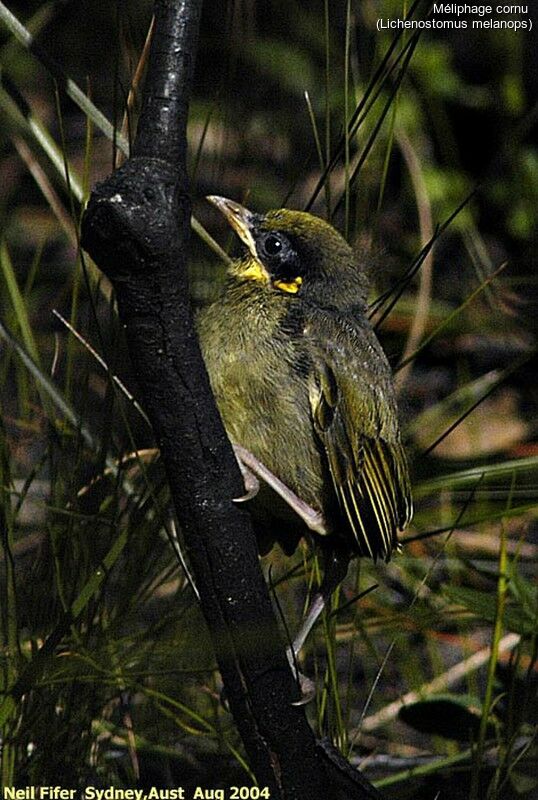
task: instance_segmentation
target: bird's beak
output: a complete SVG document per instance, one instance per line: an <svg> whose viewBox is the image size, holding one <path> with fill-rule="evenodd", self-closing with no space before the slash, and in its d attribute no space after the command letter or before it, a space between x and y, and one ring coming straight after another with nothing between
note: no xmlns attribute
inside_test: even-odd
<svg viewBox="0 0 538 800"><path fill-rule="evenodd" d="M255 215L247 209L239 204L226 198L212 195L205 198L221 211L231 226L246 246L250 254L250 258L232 262L230 271L242 280L253 280L266 285L270 280L269 274L257 254L256 245L253 234Z"/></svg>
<svg viewBox="0 0 538 800"><path fill-rule="evenodd" d="M252 230L254 214L246 208L231 200L220 196L211 195L205 198L218 208L238 235L242 241L248 248L253 257L258 261L255 242L252 234Z"/></svg>

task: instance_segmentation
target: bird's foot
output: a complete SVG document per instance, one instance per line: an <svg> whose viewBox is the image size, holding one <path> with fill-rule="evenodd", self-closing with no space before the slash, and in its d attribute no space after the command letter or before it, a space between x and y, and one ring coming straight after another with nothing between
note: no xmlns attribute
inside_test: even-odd
<svg viewBox="0 0 538 800"><path fill-rule="evenodd" d="M301 706L311 702L315 695L316 689L313 681L298 670L295 656L292 646L287 651L288 660L301 693L301 698L293 703L294 706Z"/></svg>
<svg viewBox="0 0 538 800"><path fill-rule="evenodd" d="M260 484L258 479L254 473L243 461L241 455L238 451L242 451L245 449L233 444L234 452L242 475L246 492L245 494L237 498L234 498L234 502L238 503L247 502L257 495L260 487Z"/></svg>
<svg viewBox="0 0 538 800"><path fill-rule="evenodd" d="M255 479L261 479L277 493L297 514L310 530L324 536L327 532L324 516L303 501L258 459L249 451L239 445L234 445L234 451L243 473L247 472ZM249 498L248 491L244 498L238 498L239 502Z"/></svg>

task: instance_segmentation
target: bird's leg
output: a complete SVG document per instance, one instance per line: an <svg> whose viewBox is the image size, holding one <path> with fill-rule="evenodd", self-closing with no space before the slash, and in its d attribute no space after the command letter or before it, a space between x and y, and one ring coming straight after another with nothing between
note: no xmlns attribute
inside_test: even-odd
<svg viewBox="0 0 538 800"><path fill-rule="evenodd" d="M325 554L325 566L323 579L319 590L314 596L302 625L293 642L291 656L296 659L311 631L325 607L330 601L331 596L338 586L346 576L350 558L350 553L342 547L333 546L329 551L328 547Z"/></svg>
<svg viewBox="0 0 538 800"><path fill-rule="evenodd" d="M239 445L234 445L234 451L243 473L245 469L252 477L261 479L275 491L297 514L310 530L324 536L327 532L324 518L322 514L314 509L301 499L249 451ZM235 501L242 501L249 498L248 492L244 497L239 498Z"/></svg>
<svg viewBox="0 0 538 800"><path fill-rule="evenodd" d="M314 697L315 687L312 681L300 673L297 667L297 658L307 638L334 591L346 575L350 556L343 548L332 546L325 551L325 563L324 576L319 590L315 595L302 625L293 643L287 652L289 662L299 684L302 696L295 705L301 705L308 702ZM247 449L234 443L233 448L245 482L246 494L234 502L243 502L255 496L259 489L259 478L268 485L294 510L310 530L324 536L328 533L323 515L311 507L299 497Z"/></svg>
<svg viewBox="0 0 538 800"><path fill-rule="evenodd" d="M290 657L297 659L311 631L325 607L328 598L318 591L315 595L308 609L306 616L303 621L300 630L296 635L290 649Z"/></svg>
<svg viewBox="0 0 538 800"><path fill-rule="evenodd" d="M297 659L310 633L327 604L330 600L331 596L346 575L350 558L350 554L344 548L334 547L325 551L325 566L323 579L319 590L314 596L302 625L287 653L289 663L298 681L302 696L294 705L302 705L311 701L315 694L315 686L311 680L299 672L297 666Z"/></svg>

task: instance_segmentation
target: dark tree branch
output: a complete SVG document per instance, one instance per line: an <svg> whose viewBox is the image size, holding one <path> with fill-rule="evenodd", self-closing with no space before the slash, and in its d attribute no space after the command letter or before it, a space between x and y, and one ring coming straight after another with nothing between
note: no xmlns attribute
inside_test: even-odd
<svg viewBox="0 0 538 800"><path fill-rule="evenodd" d="M155 9L156 24L140 121L132 158L94 190L82 222L82 244L115 286L118 305L147 413L151 419L169 481L172 498L180 523L231 709L259 784L270 788L272 799L379 798L378 793L351 779L317 742L307 723L302 708L292 705L298 694L259 565L256 544L248 513L231 501L244 493L242 479L212 396L194 330L188 297L186 258L191 207L187 189L186 162L186 123L202 0L156 0Z"/></svg>
<svg viewBox="0 0 538 800"><path fill-rule="evenodd" d="M191 84L193 75L199 24L202 2L195 0L175 0L175 2L155 2L155 30L149 59L147 79L133 152L133 156L146 156L152 158L160 158L179 170L184 170L186 162L186 133Z"/></svg>

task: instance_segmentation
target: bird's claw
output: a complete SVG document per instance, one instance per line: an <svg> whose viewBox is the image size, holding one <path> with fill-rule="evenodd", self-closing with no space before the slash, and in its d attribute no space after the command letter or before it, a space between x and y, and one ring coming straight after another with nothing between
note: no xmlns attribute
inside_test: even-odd
<svg viewBox="0 0 538 800"><path fill-rule="evenodd" d="M294 653L292 648L288 648L287 653L288 660L301 693L301 698L291 704L294 706L301 706L311 702L314 697L315 697L316 689L314 682L298 670Z"/></svg>
<svg viewBox="0 0 538 800"><path fill-rule="evenodd" d="M309 703L314 699L316 692L315 683L309 678L300 672L296 675L301 693L301 698L291 704L294 706L301 706Z"/></svg>
<svg viewBox="0 0 538 800"><path fill-rule="evenodd" d="M245 494L237 498L233 498L233 502L239 503L247 502L256 496L260 488L260 482L256 476L242 461L237 451L237 446L234 446L234 450L236 457L244 482L245 490L246 490Z"/></svg>
<svg viewBox="0 0 538 800"><path fill-rule="evenodd" d="M250 488L248 484L248 479L245 475L244 477L246 493L238 498L233 498L233 503L241 503L246 502L254 498L258 493L260 487L259 483L255 478Z"/></svg>

